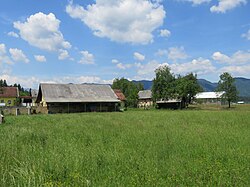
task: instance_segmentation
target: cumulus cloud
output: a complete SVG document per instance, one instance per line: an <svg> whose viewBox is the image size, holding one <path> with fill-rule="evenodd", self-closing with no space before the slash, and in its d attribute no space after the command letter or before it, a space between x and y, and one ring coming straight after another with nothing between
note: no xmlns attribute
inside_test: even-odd
<svg viewBox="0 0 250 187"><path fill-rule="evenodd" d="M134 59L138 61L144 61L145 60L145 56L137 52L135 52L134 55Z"/></svg>
<svg viewBox="0 0 250 187"><path fill-rule="evenodd" d="M64 60L70 57L67 50L60 49L59 52L58 60L59 59L60 60Z"/></svg>
<svg viewBox="0 0 250 187"><path fill-rule="evenodd" d="M184 47L170 47L168 50L168 59L176 61L176 60L180 59L184 59L188 58L188 56L185 51Z"/></svg>
<svg viewBox="0 0 250 187"><path fill-rule="evenodd" d="M115 66L118 68L124 70L131 68L133 65L131 64L127 64L119 63Z"/></svg>
<svg viewBox="0 0 250 187"><path fill-rule="evenodd" d="M112 59L111 63L112 62L114 64L118 64L120 62L116 59Z"/></svg>
<svg viewBox="0 0 250 187"><path fill-rule="evenodd" d="M81 64L95 64L94 55L90 53L87 51L82 51L80 52L82 56L79 62Z"/></svg>
<svg viewBox="0 0 250 187"><path fill-rule="evenodd" d="M239 64L250 63L250 51L245 51L247 52L242 51L238 51L236 52L231 56L226 55L220 52L216 52L212 55L212 59L220 63L237 64Z"/></svg>
<svg viewBox="0 0 250 187"><path fill-rule="evenodd" d="M3 63L8 64L12 64L13 63L8 56L6 51L6 47L5 44L1 43L3 44L0 44L0 65Z"/></svg>
<svg viewBox="0 0 250 187"><path fill-rule="evenodd" d="M22 50L15 48L10 48L9 51L11 55L11 57L14 61L18 62L22 62L29 63L29 60L23 52Z"/></svg>
<svg viewBox="0 0 250 187"><path fill-rule="evenodd" d="M137 73L140 76L138 77L143 77L147 79L152 79L154 77L155 73L156 72L154 72L156 68L157 68L161 65L158 61L154 60L153 60L151 61L150 61L146 64L141 65L143 64L141 64L137 67L139 67Z"/></svg>
<svg viewBox="0 0 250 187"><path fill-rule="evenodd" d="M161 31L160 29L160 36L163 37L168 37L172 34L171 33L170 31L166 29L162 29Z"/></svg>
<svg viewBox="0 0 250 187"><path fill-rule="evenodd" d="M213 65L209 59L197 58L199 59L194 59L190 62L179 64L180 63L171 64L170 67L172 71L176 74L185 74L193 72L194 73L198 75L203 75L211 73L213 73L217 70L216 69Z"/></svg>
<svg viewBox="0 0 250 187"><path fill-rule="evenodd" d="M204 3L208 3L212 1L210 0L176 0L178 1L189 2L193 4L194 6L203 4Z"/></svg>
<svg viewBox="0 0 250 187"><path fill-rule="evenodd" d="M35 60L39 62L46 62L46 57L42 55L34 55Z"/></svg>
<svg viewBox="0 0 250 187"><path fill-rule="evenodd" d="M12 31L10 32L8 32L7 35L13 37L18 38L20 36L18 34Z"/></svg>
<svg viewBox="0 0 250 187"><path fill-rule="evenodd" d="M247 33L243 34L242 33L242 37L248 39L246 40L250 40L250 28Z"/></svg>
<svg viewBox="0 0 250 187"><path fill-rule="evenodd" d="M168 56L168 50L164 49L160 49L154 54L157 56Z"/></svg>
<svg viewBox="0 0 250 187"><path fill-rule="evenodd" d="M212 12L219 13L224 13L229 10L233 9L241 5L243 5L247 3L247 0L217 0L219 1L218 4L219 5L215 5L210 8L211 13Z"/></svg>
<svg viewBox="0 0 250 187"><path fill-rule="evenodd" d="M63 35L59 29L60 24L60 20L57 19L53 13L51 13L47 15L43 13L39 12L27 18L26 22L19 22L21 21L14 22L14 28L18 29L20 37L31 45L36 47L40 49L51 51L57 51L60 49L67 49L71 48L71 44L69 42L65 41Z"/></svg>
<svg viewBox="0 0 250 187"><path fill-rule="evenodd" d="M234 76L244 76L249 77L250 68L250 64L245 64L247 65L241 65L239 66L235 65L222 67L222 68L218 70L220 74L224 72L228 72L232 74Z"/></svg>
<svg viewBox="0 0 250 187"><path fill-rule="evenodd" d="M112 41L120 42L125 43L141 44L145 44L149 43L153 41L153 36L152 32L156 29L162 25L165 17L165 12L163 6L159 4L162 1L138 0L97 0L95 4L89 5L85 8L81 6L72 4L72 2L66 6L66 12L73 18L79 19L90 28L93 32L93 34L99 37L104 37L108 38ZM131 15L131 11L133 12Z"/></svg>

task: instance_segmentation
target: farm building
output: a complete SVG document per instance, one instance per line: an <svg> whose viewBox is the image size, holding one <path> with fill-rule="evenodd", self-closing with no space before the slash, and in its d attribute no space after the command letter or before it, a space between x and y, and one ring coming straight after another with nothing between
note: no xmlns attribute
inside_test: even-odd
<svg viewBox="0 0 250 187"><path fill-rule="evenodd" d="M180 99L168 99L170 100L165 100L157 101L156 103L159 109L163 108L170 109L180 109L184 107L183 104L182 100Z"/></svg>
<svg viewBox="0 0 250 187"><path fill-rule="evenodd" d="M48 113L63 113L86 112L95 112L114 111L118 110L118 103L120 102L114 92L109 85L87 84L40 84L36 103L38 103L38 105L46 108Z"/></svg>
<svg viewBox="0 0 250 187"><path fill-rule="evenodd" d="M36 106L37 105L36 101L37 99L38 91L34 89L32 89L31 92L32 102L32 106Z"/></svg>
<svg viewBox="0 0 250 187"><path fill-rule="evenodd" d="M225 92L201 92L197 94L196 94L195 98L198 103L208 103L213 104L211 103L217 104L221 104L221 100L222 96L224 93Z"/></svg>
<svg viewBox="0 0 250 187"><path fill-rule="evenodd" d="M17 87L0 87L0 106L16 106L14 105L18 104L19 96L19 91Z"/></svg>
<svg viewBox="0 0 250 187"><path fill-rule="evenodd" d="M153 105L152 94L151 90L142 90L144 91L139 91L138 94L138 107L141 108L147 108Z"/></svg>
<svg viewBox="0 0 250 187"><path fill-rule="evenodd" d="M121 108L125 108L126 106L125 105L126 101L126 97L124 95L121 90L117 89L114 89L114 91L116 95L118 100L120 100L120 106Z"/></svg>

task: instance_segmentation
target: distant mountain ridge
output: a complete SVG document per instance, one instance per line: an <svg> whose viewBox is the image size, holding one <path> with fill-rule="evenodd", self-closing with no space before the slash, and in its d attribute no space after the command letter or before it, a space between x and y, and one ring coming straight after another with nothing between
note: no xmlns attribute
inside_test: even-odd
<svg viewBox="0 0 250 187"><path fill-rule="evenodd" d="M250 97L250 79L245 78L241 77L236 77L235 79L235 83L240 97ZM198 82L203 89L204 91L208 92L215 91L215 90L217 87L218 83L214 83L204 79L198 79ZM138 81L134 81L132 82L138 83L142 83L144 85L144 89L147 90L152 88L152 86L153 82L149 80L142 80Z"/></svg>

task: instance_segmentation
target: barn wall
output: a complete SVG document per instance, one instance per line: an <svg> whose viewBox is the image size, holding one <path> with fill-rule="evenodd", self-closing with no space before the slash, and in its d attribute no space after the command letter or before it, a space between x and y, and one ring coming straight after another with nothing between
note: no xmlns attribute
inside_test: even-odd
<svg viewBox="0 0 250 187"><path fill-rule="evenodd" d="M47 104L48 108L48 113L71 113L88 112L110 112L118 110L117 106L116 108L116 103L49 103Z"/></svg>

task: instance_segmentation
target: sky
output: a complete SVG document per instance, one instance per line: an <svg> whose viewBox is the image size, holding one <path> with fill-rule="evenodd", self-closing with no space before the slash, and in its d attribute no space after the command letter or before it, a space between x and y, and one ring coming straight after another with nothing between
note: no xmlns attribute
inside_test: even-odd
<svg viewBox="0 0 250 187"><path fill-rule="evenodd" d="M163 65L169 66L172 72L177 75L185 75L191 72L195 73L198 77L214 82L219 81L219 75L228 71L232 76L250 78L250 2L246 0L52 0L1 0L0 5L0 79L6 79L9 84L19 83L24 87L37 89L40 82L63 83L112 83L113 79L124 77L130 80L152 80L155 75L154 70Z"/></svg>

